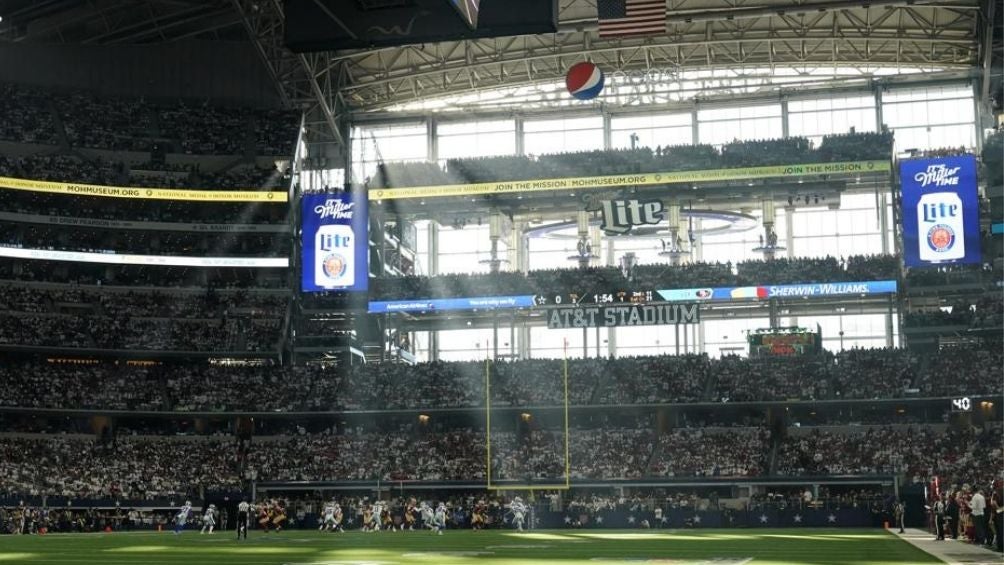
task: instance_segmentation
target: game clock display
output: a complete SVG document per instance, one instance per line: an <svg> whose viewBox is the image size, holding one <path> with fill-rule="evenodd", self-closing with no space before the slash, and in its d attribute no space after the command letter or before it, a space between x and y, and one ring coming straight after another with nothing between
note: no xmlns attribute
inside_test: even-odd
<svg viewBox="0 0 1004 565"><path fill-rule="evenodd" d="M621 304L640 304L661 300L655 290L642 291L634 290L619 290L614 292L592 293L588 292L578 293L537 294L533 296L533 304L538 307L546 306L590 305Z"/></svg>

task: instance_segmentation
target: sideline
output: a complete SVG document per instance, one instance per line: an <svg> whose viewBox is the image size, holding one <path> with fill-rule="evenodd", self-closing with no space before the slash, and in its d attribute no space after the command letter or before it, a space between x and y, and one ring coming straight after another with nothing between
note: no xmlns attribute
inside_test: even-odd
<svg viewBox="0 0 1004 565"><path fill-rule="evenodd" d="M901 539L929 554L938 558L950 565L999 565L1003 562L1001 554L958 540L949 539L942 541L935 541L934 534L927 531L914 528L907 528L905 534L900 534L893 528L887 530L896 535Z"/></svg>

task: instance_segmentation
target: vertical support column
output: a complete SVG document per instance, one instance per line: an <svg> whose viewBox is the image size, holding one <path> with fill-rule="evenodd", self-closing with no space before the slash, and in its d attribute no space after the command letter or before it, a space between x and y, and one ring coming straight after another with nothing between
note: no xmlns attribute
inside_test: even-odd
<svg viewBox="0 0 1004 565"><path fill-rule="evenodd" d="M982 154L983 142L983 135L985 115L985 109L982 103L981 81L972 82L972 87L974 95L973 101L974 105L975 129L975 150L977 155ZM998 22L1001 20L998 16ZM994 127L991 123L990 127Z"/></svg>
<svg viewBox="0 0 1004 565"><path fill-rule="evenodd" d="M669 242L663 242L663 249L662 253L669 256L671 265L676 266L680 265L684 251L684 242L680 234L681 230L681 207L677 199L674 198L667 206L667 221L670 238Z"/></svg>
<svg viewBox="0 0 1004 565"><path fill-rule="evenodd" d="M580 209L577 213L577 255L579 268L584 269L588 268L592 254L592 243L590 240L589 212Z"/></svg>
<svg viewBox="0 0 1004 565"><path fill-rule="evenodd" d="M511 225L511 228L508 235L507 256L509 266L509 270L520 271L519 259L519 246L521 242L522 229L521 228L521 222L514 220Z"/></svg>
<svg viewBox="0 0 1004 565"><path fill-rule="evenodd" d="M700 142L699 128L698 113L698 108L695 104L695 107L691 111L692 133L692 145L698 145Z"/></svg>
<svg viewBox="0 0 1004 565"><path fill-rule="evenodd" d="M894 308L894 300L890 295L887 299L887 312L885 316L886 347L895 347L894 338L894 321L895 317Z"/></svg>
<svg viewBox="0 0 1004 565"><path fill-rule="evenodd" d="M434 219L429 222L427 233L427 246L428 250L427 267L427 275L432 276L439 274L439 232L440 226ZM429 361L434 361L439 359L439 330L430 330L428 333L428 357Z"/></svg>
<svg viewBox="0 0 1004 565"><path fill-rule="evenodd" d="M789 119L789 115L788 100L783 98L780 103L781 107L782 127L782 137L786 138L790 137Z"/></svg>
<svg viewBox="0 0 1004 565"><path fill-rule="evenodd" d="M784 208L786 216L785 237L786 257L790 258L794 258L794 216L796 209L794 206L788 206ZM793 326L798 326L797 315L789 316L788 325ZM779 318L776 325L780 325Z"/></svg>
<svg viewBox="0 0 1004 565"><path fill-rule="evenodd" d="M776 221L776 210L772 192L767 194L766 198L761 200L762 216L762 223L764 230L763 238L764 242L760 249L765 260L773 260L775 257L775 253L777 245L777 234L775 229Z"/></svg>
<svg viewBox="0 0 1004 565"><path fill-rule="evenodd" d="M439 274L439 233L440 227L437 221L431 220L429 224L427 232L428 253L427 266L427 274L430 276L435 276Z"/></svg>
<svg viewBox="0 0 1004 565"><path fill-rule="evenodd" d="M514 313L510 321L509 356L510 360L515 359L517 353L516 338L516 327L517 321Z"/></svg>
<svg viewBox="0 0 1004 565"><path fill-rule="evenodd" d="M703 260L703 241L701 233L703 224L702 219L700 217L693 219L694 231L691 253L692 261L699 262Z"/></svg>
<svg viewBox="0 0 1004 565"><path fill-rule="evenodd" d="M497 311L493 317L492 322L493 335L492 333L492 360L498 360L499 356L499 323Z"/></svg>
<svg viewBox="0 0 1004 565"><path fill-rule="evenodd" d="M525 274L529 271L529 258L528 239L525 235L525 231L528 224L525 220L515 220L512 227L510 251L510 255L513 257L512 268L513 271Z"/></svg>
<svg viewBox="0 0 1004 565"><path fill-rule="evenodd" d="M604 111L603 114L603 146L606 151L612 149L612 140L611 117L608 112Z"/></svg>
<svg viewBox="0 0 1004 565"><path fill-rule="evenodd" d="M525 155L525 143L524 120L523 116L515 116L515 149L516 155Z"/></svg>
<svg viewBox="0 0 1004 565"><path fill-rule="evenodd" d="M705 326L703 320L697 324L696 323L697 341L698 348L696 352L699 353L706 353L706 343Z"/></svg>
<svg viewBox="0 0 1004 565"><path fill-rule="evenodd" d="M431 117L426 121L427 147L427 160L434 163L438 161L438 121L436 117Z"/></svg>
<svg viewBox="0 0 1004 565"><path fill-rule="evenodd" d="M489 214L490 259L489 265L491 273L499 273L501 261L498 256L498 246L502 231L502 216L498 209L492 209Z"/></svg>
<svg viewBox="0 0 1004 565"><path fill-rule="evenodd" d="M794 216L796 208L793 206L789 206L784 208L786 219L785 241L786 251L786 257L790 258L794 258Z"/></svg>
<svg viewBox="0 0 1004 565"><path fill-rule="evenodd" d="M531 355L530 334L530 328L524 322L519 329L519 349L518 353L520 359L529 359Z"/></svg>
<svg viewBox="0 0 1004 565"><path fill-rule="evenodd" d="M589 231L589 236L591 243L592 250L595 250L590 260L595 260L600 257L595 253L602 249L603 241L603 235L598 226L590 226Z"/></svg>
<svg viewBox="0 0 1004 565"><path fill-rule="evenodd" d="M877 86L874 93L875 103L876 132L882 132L884 124L883 105L883 92L881 86Z"/></svg>
<svg viewBox="0 0 1004 565"><path fill-rule="evenodd" d="M888 212L889 205L888 195L885 191L878 194L877 204L879 207L878 215L881 238L881 249L883 254L890 254L889 241L895 236L891 237Z"/></svg>

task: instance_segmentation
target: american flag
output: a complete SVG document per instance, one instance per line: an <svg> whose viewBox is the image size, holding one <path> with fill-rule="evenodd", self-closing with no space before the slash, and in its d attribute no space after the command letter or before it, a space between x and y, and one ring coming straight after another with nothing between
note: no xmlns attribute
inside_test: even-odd
<svg viewBox="0 0 1004 565"><path fill-rule="evenodd" d="M599 37L627 36L666 33L666 0L597 0L599 27Z"/></svg>

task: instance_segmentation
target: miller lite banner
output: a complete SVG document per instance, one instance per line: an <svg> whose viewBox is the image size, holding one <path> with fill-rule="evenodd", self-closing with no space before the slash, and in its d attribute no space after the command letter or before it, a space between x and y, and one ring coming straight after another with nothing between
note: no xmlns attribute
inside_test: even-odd
<svg viewBox="0 0 1004 565"><path fill-rule="evenodd" d="M365 194L340 193L330 194L305 195L302 199L302 276L301 288L305 292L313 292L337 290L346 291L366 291L368 282L368 269L367 200Z"/></svg>
<svg viewBox="0 0 1004 565"><path fill-rule="evenodd" d="M972 155L901 161L900 168L902 202L904 261L907 267L937 266L948 263L981 263L976 159Z"/></svg>
<svg viewBox="0 0 1004 565"><path fill-rule="evenodd" d="M601 228L607 235L623 235L629 233L634 227L644 225L658 225L664 218L664 207L661 201L655 200L642 201L635 199L627 200L611 200L602 202L602 223Z"/></svg>

